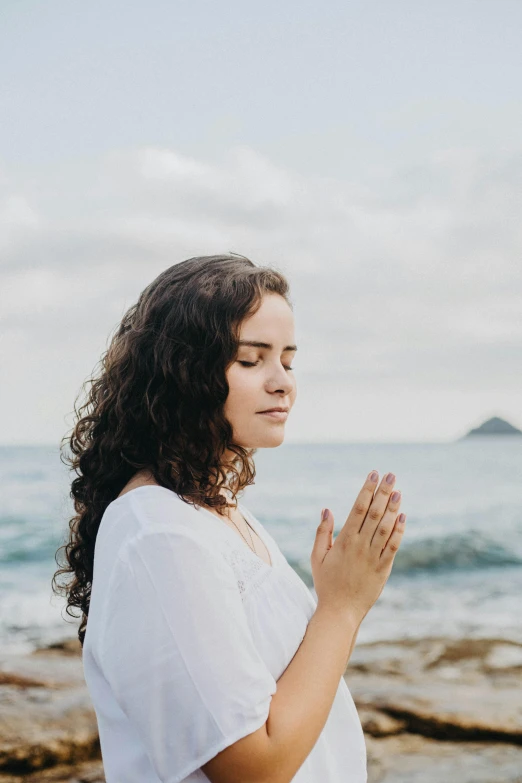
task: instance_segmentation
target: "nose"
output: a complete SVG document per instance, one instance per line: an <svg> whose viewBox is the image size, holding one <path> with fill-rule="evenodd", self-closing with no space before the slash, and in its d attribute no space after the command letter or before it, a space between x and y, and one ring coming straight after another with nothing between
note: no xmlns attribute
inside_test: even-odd
<svg viewBox="0 0 522 783"><path fill-rule="evenodd" d="M285 394L289 394L292 390L295 382L289 374L282 366L279 371L274 378L270 381L270 387L272 391L276 390L280 392Z"/></svg>

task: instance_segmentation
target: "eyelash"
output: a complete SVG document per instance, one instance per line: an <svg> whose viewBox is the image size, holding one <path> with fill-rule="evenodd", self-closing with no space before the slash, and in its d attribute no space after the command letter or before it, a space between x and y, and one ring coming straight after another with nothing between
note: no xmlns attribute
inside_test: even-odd
<svg viewBox="0 0 522 783"><path fill-rule="evenodd" d="M244 366L250 366L248 367L256 366L257 364L257 362L252 363L254 362L239 361L240 364ZM286 369L290 371L295 369L294 368L285 366L285 370Z"/></svg>

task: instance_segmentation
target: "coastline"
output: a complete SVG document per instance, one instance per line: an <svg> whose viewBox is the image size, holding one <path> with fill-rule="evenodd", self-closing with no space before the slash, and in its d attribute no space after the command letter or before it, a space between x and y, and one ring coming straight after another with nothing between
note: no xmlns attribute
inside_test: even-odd
<svg viewBox="0 0 522 783"><path fill-rule="evenodd" d="M493 780L511 783L522 780L522 709L519 702L522 683L522 644L495 638L479 639L430 638L356 644L344 676L357 708L364 731L367 749L369 783L437 783L458 771L459 783L479 783ZM24 656L4 654L0 658L0 688L3 707L0 722L0 783L99 783L105 783L96 720L84 679L79 641L69 638Z"/></svg>

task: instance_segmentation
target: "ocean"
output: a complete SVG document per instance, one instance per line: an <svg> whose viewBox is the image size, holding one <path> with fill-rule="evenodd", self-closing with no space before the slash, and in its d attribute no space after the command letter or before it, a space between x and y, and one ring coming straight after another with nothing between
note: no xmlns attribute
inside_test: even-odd
<svg viewBox="0 0 522 783"><path fill-rule="evenodd" d="M479 436L448 443L422 444L413 443L285 444L275 449L261 449L255 454L256 483L246 489L240 501L254 514L276 540L284 555L314 594L310 558L322 507L328 506L335 516L335 535L340 530L369 471L377 468L381 478L388 470L397 474L396 488L402 491L401 511L407 515L405 534L384 590L360 626L358 642L437 636L510 639L522 643L522 436ZM0 651L23 653L65 638L76 638L79 622L65 613L65 600L51 591L51 579L57 567L54 553L67 540L68 522L73 512L69 491L71 475L60 460L58 446L4 446L0 448Z"/></svg>

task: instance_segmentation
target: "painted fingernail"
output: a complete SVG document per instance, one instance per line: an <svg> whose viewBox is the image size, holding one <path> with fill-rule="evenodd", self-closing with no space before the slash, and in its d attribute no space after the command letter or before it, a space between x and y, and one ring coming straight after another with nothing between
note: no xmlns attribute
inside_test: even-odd
<svg viewBox="0 0 522 783"><path fill-rule="evenodd" d="M392 503L393 502L397 502L400 498L400 492L398 491L394 491L391 496Z"/></svg>
<svg viewBox="0 0 522 783"><path fill-rule="evenodd" d="M395 479L395 475L393 473L389 473L386 478L386 483L391 484L393 483Z"/></svg>
<svg viewBox="0 0 522 783"><path fill-rule="evenodd" d="M370 475L369 477L372 482L376 483L378 479L378 473L377 471L373 471Z"/></svg>

